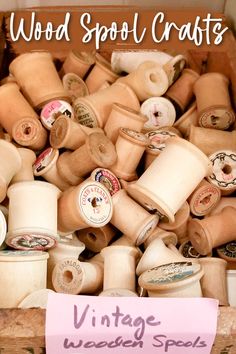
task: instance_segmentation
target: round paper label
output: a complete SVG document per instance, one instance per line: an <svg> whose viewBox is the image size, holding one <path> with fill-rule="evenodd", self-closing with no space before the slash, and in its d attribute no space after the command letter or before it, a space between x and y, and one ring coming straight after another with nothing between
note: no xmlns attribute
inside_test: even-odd
<svg viewBox="0 0 236 354"><path fill-rule="evenodd" d="M83 97L89 94L88 89L84 81L77 75L73 73L66 73L68 74L64 75L62 81L63 81L63 85L65 89L68 93L73 103L78 97Z"/></svg>
<svg viewBox="0 0 236 354"><path fill-rule="evenodd" d="M164 126L169 126L173 125L174 121L175 121L176 115L175 109L172 103L168 100L162 97L157 97L148 99L142 104L141 109L141 113L147 117L148 121L144 124L144 128L147 129Z"/></svg>
<svg viewBox="0 0 236 354"><path fill-rule="evenodd" d="M233 242L230 242L218 248L218 251L222 253L226 256L230 258L234 258L235 260L236 256L236 241L231 241Z"/></svg>
<svg viewBox="0 0 236 354"><path fill-rule="evenodd" d="M204 257L200 255L194 248L191 243L191 241L188 241L184 243L183 247L181 252L184 257L189 258L197 258Z"/></svg>
<svg viewBox="0 0 236 354"><path fill-rule="evenodd" d="M214 109L209 110L206 112L201 114L199 120L199 125L206 128L227 129L228 129L235 119L235 117L232 111L226 108L216 108Z"/></svg>
<svg viewBox="0 0 236 354"><path fill-rule="evenodd" d="M55 122L55 121L60 115L64 115L70 118L74 117L73 116L73 110L71 106L68 102L61 100L56 100L50 102L44 106L41 112L40 116L42 123L45 127L46 128L50 130Z"/></svg>
<svg viewBox="0 0 236 354"><path fill-rule="evenodd" d="M79 199L79 204L82 214L86 221L93 224L98 225L104 226L103 225L109 222L112 216L112 207L111 198L109 193L107 189L101 185L91 183L91 184L85 186L81 189L78 197Z"/></svg>
<svg viewBox="0 0 236 354"><path fill-rule="evenodd" d="M33 166L34 173L39 173L47 167L51 161L52 160L52 156L54 149L50 147L41 153L36 160Z"/></svg>
<svg viewBox="0 0 236 354"><path fill-rule="evenodd" d="M155 130L147 133L146 134L146 135L150 141L150 143L148 146L149 149L163 151L166 146L165 142L171 137L175 137L176 135L176 134L167 130Z"/></svg>
<svg viewBox="0 0 236 354"><path fill-rule="evenodd" d="M109 192L111 196L113 195L121 189L121 187L120 183L118 179L113 173L106 169L97 169L95 172L94 176L94 180L97 182L101 183L104 187L106 187Z"/></svg>
<svg viewBox="0 0 236 354"><path fill-rule="evenodd" d="M96 116L92 110L84 103L82 102L77 102L79 103L75 103L74 107L75 117L78 122L79 123L88 127L94 128L98 127L98 122Z"/></svg>
<svg viewBox="0 0 236 354"><path fill-rule="evenodd" d="M235 153L231 151L226 151L228 152L219 152L210 156L210 159L212 163L213 169L213 174L207 178L216 185L221 189L228 189L235 188L236 186L236 153Z"/></svg>
<svg viewBox="0 0 236 354"><path fill-rule="evenodd" d="M200 215L204 215L216 204L220 197L220 193L217 189L212 186L207 186L201 189L200 189L199 193L196 193L193 197L193 203L190 203L190 207L193 214Z"/></svg>
<svg viewBox="0 0 236 354"><path fill-rule="evenodd" d="M12 237L8 245L16 249L25 250L31 250L29 249L38 250L45 250L50 248L54 246L56 242L56 240L49 236L45 235L27 234L23 234L25 235L20 235Z"/></svg>

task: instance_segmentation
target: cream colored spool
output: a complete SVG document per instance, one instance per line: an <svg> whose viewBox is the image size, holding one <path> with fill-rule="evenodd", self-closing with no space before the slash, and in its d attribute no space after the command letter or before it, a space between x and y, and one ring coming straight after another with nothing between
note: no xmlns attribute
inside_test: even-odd
<svg viewBox="0 0 236 354"><path fill-rule="evenodd" d="M75 150L84 144L88 135L95 132L102 132L101 128L90 128L80 124L67 117L62 115L57 119L52 128L50 132L50 143L53 148L66 148L71 150Z"/></svg>
<svg viewBox="0 0 236 354"><path fill-rule="evenodd" d="M231 194L236 188L236 151L226 150L221 150L223 151L218 151L208 157L212 163L212 167L213 173L207 178L209 182L217 186L221 190L223 195L225 194Z"/></svg>
<svg viewBox="0 0 236 354"><path fill-rule="evenodd" d="M62 260L57 263L53 270L52 276L52 280L53 286L57 292L69 294L92 294L99 290L102 286L103 272L103 267L101 263L95 262L81 262L74 258L67 258Z"/></svg>
<svg viewBox="0 0 236 354"><path fill-rule="evenodd" d="M232 307L236 307L236 270L227 270L227 287L228 297L229 305Z"/></svg>
<svg viewBox="0 0 236 354"><path fill-rule="evenodd" d="M20 171L16 174L14 176L11 181L11 184L24 181L32 181L34 180L33 167L33 163L35 162L36 158L36 154L32 150L24 148L18 148L18 151L21 157L22 164L21 167Z"/></svg>
<svg viewBox="0 0 236 354"><path fill-rule="evenodd" d="M26 251L0 251L0 284L4 285L4 290L0 292L0 308L16 308L24 298L31 293L37 290L44 289L46 288L46 282L47 262L48 254L45 252L38 252L34 251L30 252Z"/></svg>
<svg viewBox="0 0 236 354"><path fill-rule="evenodd" d="M158 226L162 229L166 230L171 231L176 234L178 238L178 242L180 243L186 238L187 234L187 225L190 215L190 208L188 202L184 202L184 203L175 215L175 220L173 223L169 222L168 223L164 222L161 221Z"/></svg>
<svg viewBox="0 0 236 354"><path fill-rule="evenodd" d="M20 91L20 87L14 83L8 83L0 87L0 123L11 137L12 135L12 129L14 124L21 119L26 117L30 117L34 119L38 119L39 117L27 101Z"/></svg>
<svg viewBox="0 0 236 354"><path fill-rule="evenodd" d="M112 105L112 109L104 128L105 133L110 140L114 143L115 143L118 137L119 133L119 129L123 127L135 130L139 132L141 132L142 129L144 124L147 120L147 118L145 117L137 111L128 107L118 103L115 103Z"/></svg>
<svg viewBox="0 0 236 354"><path fill-rule="evenodd" d="M161 229L158 227L155 228L155 229L149 236L144 243L144 248L147 249L147 248L152 242L154 240L157 238L160 239L162 239L166 245L168 245L173 244L175 247L178 241L177 236L172 232Z"/></svg>
<svg viewBox="0 0 236 354"><path fill-rule="evenodd" d="M53 289L52 280L52 273L54 268L57 263L63 259L68 258L73 258L78 259L80 254L82 253L85 248L85 244L78 240L76 235L73 235L73 238L71 239L64 237L60 239L56 246L48 251L49 255L47 271L47 287L51 289Z"/></svg>
<svg viewBox="0 0 236 354"><path fill-rule="evenodd" d="M86 52L70 51L67 56L64 62L60 73L63 75L67 73L72 73L76 74L80 77L83 78L95 61L95 56L90 52Z"/></svg>
<svg viewBox="0 0 236 354"><path fill-rule="evenodd" d="M6 243L13 248L22 249L46 249L54 246L58 237L57 232L57 200L61 191L55 186L46 182L36 181L31 181L29 182L21 182L14 184L8 189L9 205L8 234L7 234Z"/></svg>
<svg viewBox="0 0 236 354"><path fill-rule="evenodd" d="M76 187L68 189L63 193L58 202L58 229L63 232L71 232L85 228L92 227L102 227L109 223L111 219L113 211L113 207L111 197L108 191L101 183L90 181L85 181Z"/></svg>
<svg viewBox="0 0 236 354"><path fill-rule="evenodd" d="M165 240L160 237L157 237L149 244L139 262L136 269L136 274L139 276L144 272L153 268L156 267L166 264L176 262L180 262L185 261L185 259L180 253L178 254L174 252L165 245Z"/></svg>
<svg viewBox="0 0 236 354"><path fill-rule="evenodd" d="M89 94L88 88L87 87L84 81L77 75L73 73L68 73L64 75L62 79L63 86L70 98L72 103L74 102L76 98L81 97L83 97Z"/></svg>
<svg viewBox="0 0 236 354"><path fill-rule="evenodd" d="M176 128L181 132L184 137L188 137L191 125L196 126L198 125L198 119L197 106L195 102L179 119L175 121L174 126Z"/></svg>
<svg viewBox="0 0 236 354"><path fill-rule="evenodd" d="M141 110L140 110L143 115L148 118L148 120L144 125L144 129L147 130L154 130L158 128L159 127L167 126L171 126L174 124L176 117L176 112L174 106L171 102L171 101L166 98L162 97L151 97L143 102L141 106Z"/></svg>
<svg viewBox="0 0 236 354"><path fill-rule="evenodd" d="M199 258L199 263L201 264L204 274L201 280L201 285L203 297L212 298L219 300L219 306L229 306L228 299L226 279L226 270L227 262L223 259L212 257L205 257L203 258Z"/></svg>
<svg viewBox="0 0 236 354"><path fill-rule="evenodd" d="M6 196L7 190L7 188L11 180L14 176L16 174L20 171L22 165L22 161L21 156L17 148L11 143L4 140L0 139L0 157L1 161L0 168L0 202L4 200Z"/></svg>
<svg viewBox="0 0 236 354"><path fill-rule="evenodd" d="M91 127L104 127L107 121L112 108L113 103L120 103L128 107L138 111L140 108L139 100L133 90L127 85L120 82L116 82L107 88L96 92L92 94L85 97L76 99L73 105L74 110L75 114L75 120L79 123L86 126Z"/></svg>
<svg viewBox="0 0 236 354"><path fill-rule="evenodd" d="M104 248L108 246L108 245L111 241L116 235L118 231L109 224L108 224L103 227L99 228L88 228L78 231L78 236L79 240L85 244L86 248L96 253L101 251Z"/></svg>
<svg viewBox="0 0 236 354"><path fill-rule="evenodd" d="M159 51L153 51L149 50L143 51L122 51L118 50L120 51L114 51L112 52L111 61L111 66L113 70L117 73L121 73L123 72L130 73L137 69L137 67L141 64L146 61L152 61L162 66L163 65L173 58L172 56L167 53Z"/></svg>
<svg viewBox="0 0 236 354"><path fill-rule="evenodd" d="M126 84L130 86L137 96L139 101L143 101L151 97L156 96L162 96L167 90L169 85L168 78L167 74L160 65L154 62L150 61L145 61L137 67L138 68L126 76L119 78L116 82L121 82Z"/></svg>
<svg viewBox="0 0 236 354"><path fill-rule="evenodd" d="M85 81L89 91L89 93L93 93L97 91L105 81L111 83L115 82L118 78L119 76L115 73L112 71L110 63L103 58L99 55L97 56L96 57L96 62L94 66L88 75Z"/></svg>
<svg viewBox="0 0 236 354"><path fill-rule="evenodd" d="M135 293L136 285L135 273L136 261L139 253L135 247L123 246L108 246L101 251L101 254L104 259L104 274L103 291L110 289L126 289L131 291Z"/></svg>
<svg viewBox="0 0 236 354"><path fill-rule="evenodd" d="M117 153L117 159L114 165L110 167L111 171L114 172L117 177L123 179L127 181L131 181L137 178L136 169L145 150L149 142L148 138L143 134L133 130L126 128L120 128L118 138L116 142L115 148Z"/></svg>
<svg viewBox="0 0 236 354"><path fill-rule="evenodd" d="M47 307L48 295L49 293L53 293L55 292L49 289L41 289L33 292L25 297L18 306L18 308L26 309L33 308L39 308L46 309Z"/></svg>
<svg viewBox="0 0 236 354"><path fill-rule="evenodd" d="M33 166L33 171L35 176L41 176L47 181L53 184L58 187L61 191L63 191L69 188L70 184L63 180L59 174L57 168L57 162L59 155L59 151L55 149L51 148L48 148L42 152L38 157Z"/></svg>
<svg viewBox="0 0 236 354"><path fill-rule="evenodd" d="M170 222L174 222L174 216L186 200L203 178L211 173L210 162L208 158L197 148L192 144L181 138L173 137L166 142L166 148L152 163L139 179L137 182L129 185L127 189L129 194L142 205L149 210L156 210L160 213L168 218ZM195 172L193 175L193 169Z"/></svg>
<svg viewBox="0 0 236 354"><path fill-rule="evenodd" d="M143 273L138 279L139 285L145 289L147 289L149 297L202 297L202 293L200 284L200 280L204 273L200 265L196 263L192 264L191 262L177 262L153 268Z"/></svg>
<svg viewBox="0 0 236 354"><path fill-rule="evenodd" d="M231 150L236 151L236 132L234 129L232 132L213 129L209 129L201 127L197 127L191 126L189 135L188 140L195 145L201 150L208 156L218 151L223 150Z"/></svg>
<svg viewBox="0 0 236 354"><path fill-rule="evenodd" d="M128 196L125 190L122 189L116 193L112 196L113 208L113 212L112 217L110 222L118 229L135 243L137 246L144 242L147 237L149 236L156 226L159 220L158 216L149 214L148 212Z"/></svg>
<svg viewBox="0 0 236 354"><path fill-rule="evenodd" d="M63 99L69 100L69 97L67 93L64 89L62 83L54 65L52 55L48 52L36 51L22 54L12 61L9 67L9 71L16 79L24 95L33 107L40 108L45 104L51 100L58 99L58 98Z"/></svg>

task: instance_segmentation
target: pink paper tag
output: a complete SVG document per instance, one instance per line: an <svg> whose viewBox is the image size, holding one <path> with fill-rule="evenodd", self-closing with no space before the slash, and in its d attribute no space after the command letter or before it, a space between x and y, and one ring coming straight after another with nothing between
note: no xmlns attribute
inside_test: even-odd
<svg viewBox="0 0 236 354"><path fill-rule="evenodd" d="M129 353L162 354L166 353L173 354L210 354L216 333L217 324L218 300L203 298L153 298L107 297L72 295L49 293L46 317L46 354L87 354L97 353L101 354L114 353Z"/></svg>

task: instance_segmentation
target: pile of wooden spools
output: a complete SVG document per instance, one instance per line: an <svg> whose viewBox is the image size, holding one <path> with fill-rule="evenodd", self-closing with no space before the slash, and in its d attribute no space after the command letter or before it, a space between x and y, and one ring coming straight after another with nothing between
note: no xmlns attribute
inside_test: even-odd
<svg viewBox="0 0 236 354"><path fill-rule="evenodd" d="M230 101L229 80L220 73L208 73L201 75L189 68L186 58L181 55L174 56L158 51L117 52L103 56L97 53L71 52L64 58L41 51L18 55L10 64L8 76L1 81L0 92L0 203L0 287L0 307L45 307L48 291L55 291L70 294L87 294L103 296L208 297L219 299L220 305L236 305L236 198L232 195L236 189L236 132L234 128L235 115Z"/></svg>

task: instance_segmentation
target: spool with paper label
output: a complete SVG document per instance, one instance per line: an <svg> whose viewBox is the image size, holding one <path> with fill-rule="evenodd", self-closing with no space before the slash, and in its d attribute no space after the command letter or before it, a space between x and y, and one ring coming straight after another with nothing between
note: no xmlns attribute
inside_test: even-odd
<svg viewBox="0 0 236 354"><path fill-rule="evenodd" d="M73 115L73 110L71 106L68 102L61 100L53 100L55 101L51 101L44 106L41 111L40 118L43 125L47 130L51 130L53 125L58 117L62 115L66 116L73 119L74 113Z"/></svg>

